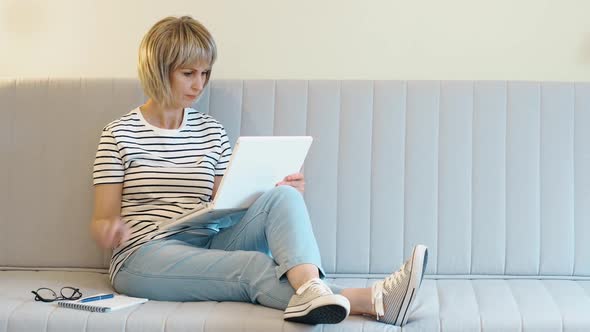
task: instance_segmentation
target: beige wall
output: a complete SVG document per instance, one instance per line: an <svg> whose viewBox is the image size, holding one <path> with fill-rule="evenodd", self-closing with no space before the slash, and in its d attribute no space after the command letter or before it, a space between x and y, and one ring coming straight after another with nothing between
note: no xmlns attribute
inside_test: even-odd
<svg viewBox="0 0 590 332"><path fill-rule="evenodd" d="M0 77L136 77L135 65L137 48L142 36L153 23L167 15L189 14L200 20L210 29L217 41L219 49L219 60L214 70L214 78L383 79L472 79L590 81L590 0L367 0L363 1L313 0L175 0L153 1L127 0L0 0Z"/></svg>

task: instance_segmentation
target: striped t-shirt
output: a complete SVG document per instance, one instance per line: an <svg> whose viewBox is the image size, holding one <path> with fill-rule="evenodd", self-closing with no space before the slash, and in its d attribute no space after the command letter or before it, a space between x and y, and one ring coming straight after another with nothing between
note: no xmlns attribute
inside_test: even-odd
<svg viewBox="0 0 590 332"><path fill-rule="evenodd" d="M183 121L180 128L171 130L155 127L146 121L138 107L127 114L109 124L103 129L94 165L93 178L94 185L119 183L123 185L122 195L121 218L131 228L131 237L114 249L109 270L111 282L126 258L146 242L174 235L177 231L159 231L159 222L171 219L210 201L215 177L224 175L232 151L225 130L219 122L210 116L189 108L184 109Z"/></svg>

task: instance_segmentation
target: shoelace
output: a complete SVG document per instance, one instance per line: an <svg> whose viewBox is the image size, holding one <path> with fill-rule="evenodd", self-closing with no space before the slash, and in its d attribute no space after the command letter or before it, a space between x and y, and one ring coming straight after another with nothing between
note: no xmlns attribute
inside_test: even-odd
<svg viewBox="0 0 590 332"><path fill-rule="evenodd" d="M318 278L315 278L308 281L301 286L297 289L296 294L299 295L303 294L307 289L311 288L311 290L316 292L320 294L321 295L330 295L331 293L330 289Z"/></svg>
<svg viewBox="0 0 590 332"><path fill-rule="evenodd" d="M383 280L381 280L373 284L372 289L372 303L374 307L376 314L377 321L384 314L383 295L388 293L388 289L391 289L401 283L402 279L406 276L406 266L409 261L408 261L397 271L394 274L387 277Z"/></svg>

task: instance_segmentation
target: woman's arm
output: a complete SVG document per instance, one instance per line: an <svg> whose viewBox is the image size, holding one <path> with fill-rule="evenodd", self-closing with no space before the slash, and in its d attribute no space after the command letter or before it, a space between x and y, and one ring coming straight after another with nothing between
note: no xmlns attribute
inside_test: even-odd
<svg viewBox="0 0 590 332"><path fill-rule="evenodd" d="M129 228L122 222L121 217L122 184L102 184L94 186L94 209L91 226L91 232L93 237L99 246L103 248L113 248L117 246L122 242L129 238L130 232Z"/></svg>
<svg viewBox="0 0 590 332"><path fill-rule="evenodd" d="M215 196L220 183L223 176L215 176L213 189L211 198L211 202L213 200Z"/></svg>

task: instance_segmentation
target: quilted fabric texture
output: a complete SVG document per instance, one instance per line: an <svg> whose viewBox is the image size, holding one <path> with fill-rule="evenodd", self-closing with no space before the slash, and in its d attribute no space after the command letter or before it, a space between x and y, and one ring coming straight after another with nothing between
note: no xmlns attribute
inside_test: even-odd
<svg viewBox="0 0 590 332"><path fill-rule="evenodd" d="M565 275L590 276L590 113L590 83L394 81L229 81L213 81L194 108L212 115L224 124L233 145L238 135L311 135L315 138L305 165L307 201L327 273L388 273L408 256L414 244L422 243L430 247L428 274ZM97 251L86 229L91 212L91 167L102 126L143 102L144 98L137 80L5 80L0 81L0 154L5 156L0 173L0 218L10 226L0 234L0 266L55 266L106 267L109 254ZM26 247L18 245L25 240L37 245ZM25 210L28 222L19 222ZM37 209L27 208L34 201Z"/></svg>
<svg viewBox="0 0 590 332"><path fill-rule="evenodd" d="M522 331L590 331L590 187L590 83L475 81L329 81L213 80L194 107L222 121L233 145L239 135L310 135L315 138L303 170L306 176L306 199L325 269L340 285L363 286L398 269L415 244L424 243L429 249L427 276L404 331ZM92 211L92 166L102 126L145 101L137 79L76 79L38 80L0 79L0 86L0 221L0 278L0 331L151 331L216 330L240 327L248 331L306 330L400 330L364 317L350 317L344 324L313 327L284 322L280 311L242 303L187 303L151 302L137 308L105 315L67 310L32 301L31 289L77 285L88 291L110 291L105 275L97 272L14 272L11 268L61 267L105 270L111 253L98 250L87 231Z"/></svg>

